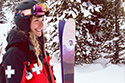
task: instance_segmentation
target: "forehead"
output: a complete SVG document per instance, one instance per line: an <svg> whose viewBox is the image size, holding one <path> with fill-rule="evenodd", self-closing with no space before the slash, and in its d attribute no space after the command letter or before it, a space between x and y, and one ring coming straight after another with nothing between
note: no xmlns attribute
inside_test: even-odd
<svg viewBox="0 0 125 83"><path fill-rule="evenodd" d="M30 17L33 19L31 20L36 19L44 19L44 16L39 17L35 16Z"/></svg>

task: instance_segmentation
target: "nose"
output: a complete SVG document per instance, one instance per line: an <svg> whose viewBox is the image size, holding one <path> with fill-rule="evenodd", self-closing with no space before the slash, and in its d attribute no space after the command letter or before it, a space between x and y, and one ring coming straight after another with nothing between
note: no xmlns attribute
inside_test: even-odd
<svg viewBox="0 0 125 83"><path fill-rule="evenodd" d="M44 27L44 25L43 21L40 21L39 24L40 27Z"/></svg>

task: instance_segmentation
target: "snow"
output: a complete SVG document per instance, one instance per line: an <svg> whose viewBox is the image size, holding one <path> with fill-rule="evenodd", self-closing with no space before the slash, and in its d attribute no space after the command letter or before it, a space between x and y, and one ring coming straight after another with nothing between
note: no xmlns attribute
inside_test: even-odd
<svg viewBox="0 0 125 83"><path fill-rule="evenodd" d="M83 66L79 65L75 66L74 73L74 83L125 83L125 66L111 65L113 64L111 64L104 68L100 63L95 63L97 64L83 64ZM62 83L61 80L61 65L59 61L58 61L54 58L52 58L51 63L51 65L54 65L54 73L56 77L56 82L58 83Z"/></svg>
<svg viewBox="0 0 125 83"><path fill-rule="evenodd" d="M83 64L83 66L79 65L75 66L74 73L74 83L125 83L125 66L111 65L113 64L111 64L104 68L100 63L97 63L93 64ZM57 59L53 57L50 62L54 67L53 66L54 72L55 77L56 75L56 82L58 83L62 83L61 80L61 65L59 61L57 61ZM1 61L1 55L0 57L0 63Z"/></svg>
<svg viewBox="0 0 125 83"><path fill-rule="evenodd" d="M124 69L122 68L120 68L116 66L113 65L109 67L108 68L93 72L89 73L82 73L82 70L80 73L79 68L77 68L75 72L76 72L75 78L76 77L75 83L79 83L83 82L88 83L124 83ZM94 65L90 67L89 65L88 68L85 69L92 69L92 71L95 67L100 68L98 67L102 68L98 65ZM76 81L80 79L81 79L81 81ZM83 68L81 69L84 69L84 65ZM79 72L77 72L78 70Z"/></svg>
<svg viewBox="0 0 125 83"><path fill-rule="evenodd" d="M122 5L124 8L124 13L125 11L125 3L124 1Z"/></svg>
<svg viewBox="0 0 125 83"><path fill-rule="evenodd" d="M123 25L119 28L121 29L125 29L125 22L123 22Z"/></svg>
<svg viewBox="0 0 125 83"><path fill-rule="evenodd" d="M77 65L73 68L75 68L74 71L74 83L125 83L125 67L124 65L120 66L111 64L106 65L107 60L106 60L102 58L100 58L100 59L96 61L92 64L89 64ZM12 18L13 18L11 13L8 13L6 14L8 21L6 24L0 24L0 45L3 41L3 50L1 51L5 52L4 49L7 44L6 41L7 32L8 32L11 26L10 21L11 23ZM54 73L56 77L56 82L58 83L62 83L61 80L61 65L59 61L54 57L53 56L50 62L52 66L53 64L54 68ZM81 10L85 12L84 13L85 17L89 15L90 15L92 14L88 11L84 9ZM0 64L2 60L2 55L0 53ZM97 6L99 7L95 10L99 11L98 9L101 7ZM125 28L125 26L120 27L123 29ZM91 5L90 9L94 8ZM109 41L107 42L105 43L107 43L111 42ZM85 3L82 5L86 5ZM5 35L5 36L3 35L4 33ZM118 39L113 39L116 40ZM78 1L80 0L76 0ZM56 38L55 40L57 40Z"/></svg>

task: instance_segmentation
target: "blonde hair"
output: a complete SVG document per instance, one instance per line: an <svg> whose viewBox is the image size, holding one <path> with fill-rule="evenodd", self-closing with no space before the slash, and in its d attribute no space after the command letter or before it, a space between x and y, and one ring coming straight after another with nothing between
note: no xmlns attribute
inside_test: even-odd
<svg viewBox="0 0 125 83"><path fill-rule="evenodd" d="M42 71L42 64L39 58L40 52L40 46L37 39L35 35L31 30L29 33L29 37L31 42L33 45L35 50L35 54L37 58L39 66L39 67Z"/></svg>

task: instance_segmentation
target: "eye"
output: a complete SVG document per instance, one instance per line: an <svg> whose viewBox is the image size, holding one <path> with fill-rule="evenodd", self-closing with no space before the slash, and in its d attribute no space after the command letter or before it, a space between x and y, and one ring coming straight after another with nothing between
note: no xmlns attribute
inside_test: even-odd
<svg viewBox="0 0 125 83"><path fill-rule="evenodd" d="M41 20L44 21L44 19Z"/></svg>
<svg viewBox="0 0 125 83"><path fill-rule="evenodd" d="M36 19L33 21L37 22L40 20Z"/></svg>
<svg viewBox="0 0 125 83"><path fill-rule="evenodd" d="M34 19L34 23L39 23L39 20L38 19Z"/></svg>

